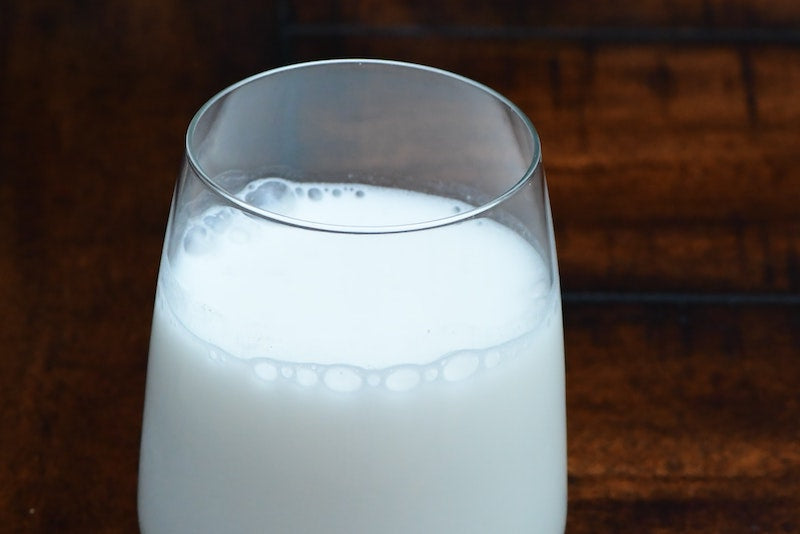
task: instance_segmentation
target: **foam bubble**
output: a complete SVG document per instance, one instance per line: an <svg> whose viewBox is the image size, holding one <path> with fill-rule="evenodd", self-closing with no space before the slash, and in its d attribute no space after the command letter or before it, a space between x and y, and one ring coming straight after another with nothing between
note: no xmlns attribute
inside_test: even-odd
<svg viewBox="0 0 800 534"><path fill-rule="evenodd" d="M476 353L465 351L451 356L444 361L442 373L445 380L450 381L458 381L466 379L470 376L477 370L479 363L479 359Z"/></svg>
<svg viewBox="0 0 800 534"><path fill-rule="evenodd" d="M204 226L214 232L220 233L225 231L230 226L231 220L231 211L227 209L223 209L216 213L204 216L202 220Z"/></svg>
<svg viewBox="0 0 800 534"><path fill-rule="evenodd" d="M301 385L306 387L310 387L316 385L319 379L319 378L316 372L313 368L305 366L298 366L295 371L295 375L297 382Z"/></svg>
<svg viewBox="0 0 800 534"><path fill-rule="evenodd" d="M275 178L269 178L258 182L254 189L251 190L244 195L244 200L254 206L264 209L274 208L275 206L280 205L282 211L287 209L294 198L294 193L290 187L285 181Z"/></svg>
<svg viewBox="0 0 800 534"><path fill-rule="evenodd" d="M386 387L393 391L407 391L417 386L420 381L420 374L418 370L412 367L403 367L393 371L386 377L385 382Z"/></svg>
<svg viewBox="0 0 800 534"><path fill-rule="evenodd" d="M318 201L322 199L323 195L322 191L319 188L313 187L307 191L308 198L314 201Z"/></svg>
<svg viewBox="0 0 800 534"><path fill-rule="evenodd" d="M361 375L353 368L342 366L332 366L326 370L323 379L326 385L331 389L335 391L346 392L351 392L360 388L363 380Z"/></svg>
<svg viewBox="0 0 800 534"><path fill-rule="evenodd" d="M273 381L277 378L278 374L278 370L276 366L269 362L259 362L254 365L254 371L259 378L266 381Z"/></svg>
<svg viewBox="0 0 800 534"><path fill-rule="evenodd" d="M200 255L210 252L212 245L207 229L203 226L194 225L188 229L184 237L183 242L184 250L191 255Z"/></svg>

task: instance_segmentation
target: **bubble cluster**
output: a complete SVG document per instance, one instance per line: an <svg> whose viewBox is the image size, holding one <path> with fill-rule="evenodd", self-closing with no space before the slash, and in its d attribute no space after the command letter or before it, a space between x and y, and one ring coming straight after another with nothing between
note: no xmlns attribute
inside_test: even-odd
<svg viewBox="0 0 800 534"><path fill-rule="evenodd" d="M285 205L294 200L295 194L288 183L280 179L270 178L252 182L245 187L244 200L250 204L259 208L268 210L280 204L285 210Z"/></svg>
<svg viewBox="0 0 800 534"><path fill-rule="evenodd" d="M254 359L251 363L255 376L266 382L274 382L280 380L291 382L305 388L324 387L330 390L343 393L354 392L366 386L373 388L381 388L393 392L407 392L415 389L424 383L464 381L479 372L481 368L488 370L498 366L504 360L516 357L533 349L529 339L533 333L529 333L501 346L483 350L467 350L454 352L428 365L404 364L378 370L371 370L349 365L337 364L328 365L301 363L281 362L265 359Z"/></svg>
<svg viewBox="0 0 800 534"><path fill-rule="evenodd" d="M322 184L292 182L278 177L256 178L246 184L234 195L239 199L254 207L270 212L293 217L297 209L304 202L318 203L328 198L339 199L348 194L353 198L362 198L367 195L360 185L338 185L329 187ZM237 210L228 206L213 206L200 216L189 220L183 236L183 247L185 252L194 256L208 254L213 250L217 235L225 234L230 241L239 244L248 242L248 234L239 223L235 225Z"/></svg>
<svg viewBox="0 0 800 534"><path fill-rule="evenodd" d="M204 226L196 225L192 225L186 232L183 242L184 250L191 255L200 255L210 252L212 244L207 230Z"/></svg>
<svg viewBox="0 0 800 534"><path fill-rule="evenodd" d="M306 184L293 182L277 177L266 177L256 179L248 183L235 196L253 206L268 211L284 214L289 214L292 210L296 201L302 199L306 199L316 202L322 201L327 197L340 198L346 193L351 193L357 198L363 198L365 194L364 190L359 186L338 185L333 187L327 187L322 184Z"/></svg>
<svg viewBox="0 0 800 534"><path fill-rule="evenodd" d="M300 182L274 176L254 177L239 170L221 175L235 198L254 208L276 215L304 221L349 226L390 226L407 224L411 222L431 221L462 214L471 209L470 205L457 200L449 199L443 204L440 199L425 194L408 191L394 192L391 204L382 196L385 189L365 184L322 182ZM217 235L225 235L228 240L236 244L247 243L251 234L244 229L251 226L245 219L244 212L229 205L213 205L200 215L188 218L183 235L183 249L189 254L195 256L209 254L218 242Z"/></svg>
<svg viewBox="0 0 800 534"><path fill-rule="evenodd" d="M215 232L223 232L228 228L231 222L232 210L224 208L205 216L202 219L203 224L209 229Z"/></svg>
<svg viewBox="0 0 800 534"><path fill-rule="evenodd" d="M202 217L190 222L184 234L183 243L184 252L194 256L208 254L213 250L217 234L228 233L231 226L232 219L234 212L232 208L224 207L215 207L206 212ZM230 237L235 239L235 235Z"/></svg>

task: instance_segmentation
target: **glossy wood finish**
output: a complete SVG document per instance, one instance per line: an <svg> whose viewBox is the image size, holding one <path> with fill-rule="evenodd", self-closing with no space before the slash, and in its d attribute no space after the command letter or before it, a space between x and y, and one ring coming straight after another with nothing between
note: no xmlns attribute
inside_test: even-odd
<svg viewBox="0 0 800 534"><path fill-rule="evenodd" d="M0 5L0 422L0 532L137 532L135 489L150 314L161 243L173 184L181 161L184 131L194 111L217 90L249 74L294 61L343 56L387 57L430 64L468 75L505 93L530 115L541 134L555 217L564 291L568 368L570 532L799 532L800 528L800 214L800 7L787 0L595 2L436 2L386 0L239 2L168 0L102 4L45 0L11 0Z"/></svg>

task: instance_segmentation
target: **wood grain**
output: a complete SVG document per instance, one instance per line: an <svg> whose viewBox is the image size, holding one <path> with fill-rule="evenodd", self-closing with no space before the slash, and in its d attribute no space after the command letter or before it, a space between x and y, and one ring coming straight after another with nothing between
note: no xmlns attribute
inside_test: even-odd
<svg viewBox="0 0 800 534"><path fill-rule="evenodd" d="M344 24L378 28L402 25L495 26L504 28L525 26L548 27L601 27L605 26L642 28L665 27L679 28L689 26L708 28L730 27L749 28L767 27L780 28L795 28L800 18L800 7L789 0L762 2L755 0L714 0L699 2L690 0L596 1L591 3L546 1L530 2L515 0L488 3L475 0L460 1L450 0L434 3L421 0L343 0L336 2L312 0L301 2L289 2L290 21L298 25L331 25Z"/></svg>
<svg viewBox="0 0 800 534"><path fill-rule="evenodd" d="M800 376L796 358L800 345L797 307L688 305L679 303L646 306L597 304L568 306L566 315L570 501L570 532L793 532L800 528L800 507L797 500L800 477L800 418L796 381Z"/></svg>

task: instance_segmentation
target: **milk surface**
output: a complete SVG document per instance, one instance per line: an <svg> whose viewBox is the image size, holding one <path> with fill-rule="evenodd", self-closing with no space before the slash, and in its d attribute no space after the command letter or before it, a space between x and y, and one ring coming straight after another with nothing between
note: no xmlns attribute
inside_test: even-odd
<svg viewBox="0 0 800 534"><path fill-rule="evenodd" d="M218 205L196 213L178 236L174 254L162 260L152 332L140 473L139 517L143 532L386 533L484 533L563 532L566 496L563 342L558 291L537 251L514 231L484 217L424 231L375 235L359 235L311 231L264 220ZM293 219L340 225L385 226L445 218L472 209L468 204L430 195L358 185L298 184L276 179L260 179L250 183L237 194L244 201Z"/></svg>

